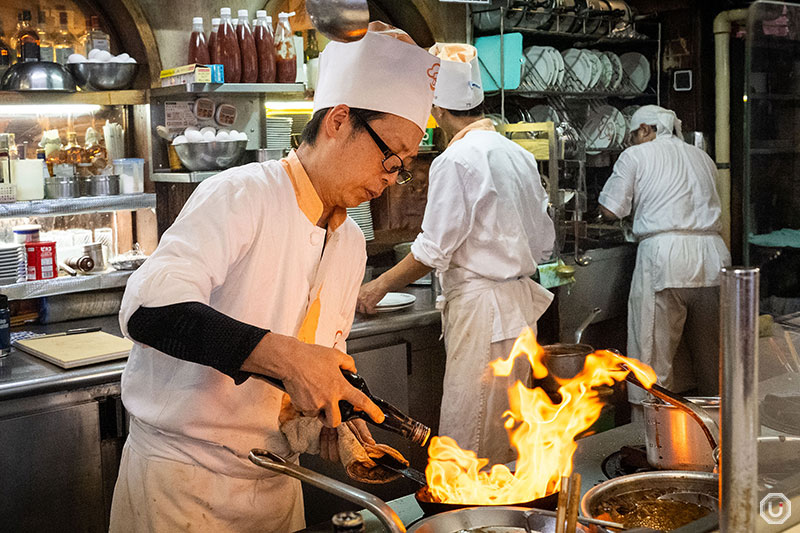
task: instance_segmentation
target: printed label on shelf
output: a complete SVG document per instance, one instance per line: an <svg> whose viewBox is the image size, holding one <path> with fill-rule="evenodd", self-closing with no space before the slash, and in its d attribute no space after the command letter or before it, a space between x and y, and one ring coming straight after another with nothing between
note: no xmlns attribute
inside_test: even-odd
<svg viewBox="0 0 800 533"><path fill-rule="evenodd" d="M193 126L197 125L197 118L194 113L192 102L183 102L169 101L164 103L165 113L165 126L170 130L182 130L189 126Z"/></svg>

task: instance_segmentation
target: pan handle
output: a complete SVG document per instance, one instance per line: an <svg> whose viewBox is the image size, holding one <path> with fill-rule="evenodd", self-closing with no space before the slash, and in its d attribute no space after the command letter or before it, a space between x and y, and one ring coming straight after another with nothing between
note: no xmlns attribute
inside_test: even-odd
<svg viewBox="0 0 800 533"><path fill-rule="evenodd" d="M394 510L383 501L371 494L298 465L287 461L281 456L263 449L251 449L249 456L250 461L259 466L271 471L287 475L314 486L348 501L361 505L376 515L389 533L405 533L406 529Z"/></svg>

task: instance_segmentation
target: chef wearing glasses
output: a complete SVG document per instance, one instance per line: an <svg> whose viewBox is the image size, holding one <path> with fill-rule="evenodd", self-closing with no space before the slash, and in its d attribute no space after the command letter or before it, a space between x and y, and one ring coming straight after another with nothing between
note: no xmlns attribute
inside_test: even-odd
<svg viewBox="0 0 800 533"><path fill-rule="evenodd" d="M494 377L488 362L509 355L515 339L526 326L533 327L552 301L552 294L531 279L539 261L550 257L554 241L554 226L547 213L548 197L542 186L534 156L494 130L491 120L483 117L483 94L475 47L463 44L436 44L430 51L442 60L432 107L433 118L451 139L447 149L431 164L427 201L422 226L408 256L381 277L361 287L358 310L369 314L386 293L403 287L434 269L440 277L445 300L443 312L444 338L447 355L439 433L454 438L462 448L470 449L493 463L504 463L516 459L503 426L503 414L508 408L507 388L518 379L529 385L531 368L522 362L508 378Z"/></svg>
<svg viewBox="0 0 800 533"><path fill-rule="evenodd" d="M135 532L166 531L294 531L304 527L302 495L299 482L255 466L246 459L250 448L264 448L296 460L280 430L278 417L283 393L259 379L247 379L250 372L282 379L295 407L305 415L323 414L328 427L340 424L339 400L345 400L382 422L383 413L344 379L339 369L357 370L345 347L366 262L364 235L345 211L381 194L386 187L410 179L403 162L416 154L430 109L439 60L397 30L369 32L358 43L330 43L322 53L313 116L296 151L280 161L255 163L227 170L199 185L153 254L129 280L120 313L122 331L136 342L122 377L122 398L131 418L112 506L110 531Z"/></svg>

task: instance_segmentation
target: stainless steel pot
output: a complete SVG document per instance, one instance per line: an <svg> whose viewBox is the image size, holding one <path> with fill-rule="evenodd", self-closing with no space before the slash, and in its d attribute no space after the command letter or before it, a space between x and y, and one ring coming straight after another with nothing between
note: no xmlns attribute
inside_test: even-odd
<svg viewBox="0 0 800 533"><path fill-rule="evenodd" d="M45 180L46 197L50 199L71 198L77 198L80 194L80 189L78 179L77 177L69 177L55 176Z"/></svg>
<svg viewBox="0 0 800 533"><path fill-rule="evenodd" d="M711 448L705 433L699 424L685 412L670 404L666 404L656 400L646 400L642 402L644 410L645 430L645 438L648 461L653 467L664 470L712 471L715 465ZM719 397L693 397L687 399L705 410L718 425L721 410Z"/></svg>
<svg viewBox="0 0 800 533"><path fill-rule="evenodd" d="M83 177L79 178L80 182L81 196L103 196L116 195L120 194L120 180L119 175L92 175L94 176Z"/></svg>
<svg viewBox="0 0 800 533"><path fill-rule="evenodd" d="M561 343L557 344L543 346L545 353L543 360L544 365L546 366L550 375L563 379L569 379L575 377L583 369L586 356L594 352L594 348L586 344L572 344Z"/></svg>

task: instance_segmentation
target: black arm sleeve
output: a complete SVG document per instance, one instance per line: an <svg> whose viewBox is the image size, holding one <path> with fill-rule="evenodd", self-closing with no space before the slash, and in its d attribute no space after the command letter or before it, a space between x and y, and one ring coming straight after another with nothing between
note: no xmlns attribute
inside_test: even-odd
<svg viewBox="0 0 800 533"><path fill-rule="evenodd" d="M241 366L259 342L270 331L235 320L201 302L188 302L159 307L139 307L128 321L128 333L135 340L177 358L211 367L233 378L238 385L247 379L247 373L240 371Z"/></svg>

